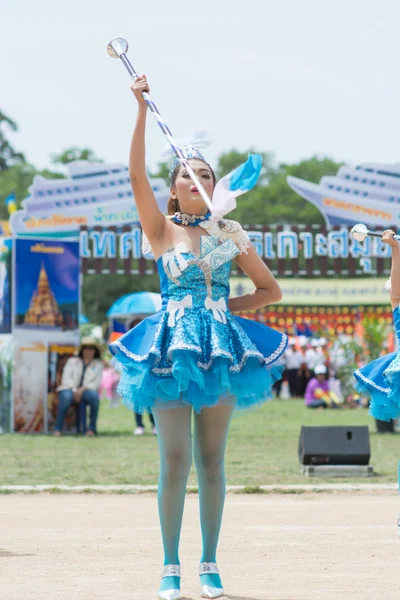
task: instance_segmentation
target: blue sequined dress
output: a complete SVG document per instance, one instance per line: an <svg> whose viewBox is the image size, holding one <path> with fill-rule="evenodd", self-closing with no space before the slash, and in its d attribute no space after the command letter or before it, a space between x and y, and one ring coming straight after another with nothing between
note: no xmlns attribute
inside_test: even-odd
<svg viewBox="0 0 400 600"><path fill-rule="evenodd" d="M371 415L377 419L387 421L400 416L400 352L392 352L377 359L357 370L354 374L357 381L355 387L360 394L365 394L371 398L370 409ZM400 310L397 306L393 312L393 318L398 340L400 340Z"/></svg>
<svg viewBox="0 0 400 600"><path fill-rule="evenodd" d="M202 408L233 401L236 408L246 408L263 402L272 396L271 387L281 376L284 367L278 362L287 345L287 336L262 324L232 315L228 310L229 280L232 259L249 246L248 236L235 221L222 221L224 228L211 221L201 225L210 234L201 236L200 256L190 250L182 243L172 250L166 252L157 260L162 296L161 311L146 319L110 345L110 350L120 364L121 378L118 391L123 398L123 402L139 413L154 406L167 408L191 404L198 413Z"/></svg>

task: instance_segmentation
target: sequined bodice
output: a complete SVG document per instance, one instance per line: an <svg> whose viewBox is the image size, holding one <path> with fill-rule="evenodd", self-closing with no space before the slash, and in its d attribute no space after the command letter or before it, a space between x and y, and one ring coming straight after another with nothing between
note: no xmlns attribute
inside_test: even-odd
<svg viewBox="0 0 400 600"><path fill-rule="evenodd" d="M207 296L216 301L223 297L227 303L230 291L229 280L231 265L231 260L226 261L217 268L213 269L201 260L196 254L189 251L185 251L181 253L181 257L185 262L183 271L171 273L171 259L177 265L175 254L169 255L168 262L164 268L163 260L164 256L160 257L157 262L159 274L163 309L168 305L168 299L181 300L188 295L192 296L193 303L193 307L203 307Z"/></svg>
<svg viewBox="0 0 400 600"><path fill-rule="evenodd" d="M226 315L228 311L229 277L232 259L239 254L239 249L231 239L225 239L220 245L218 236L200 236L200 254L198 255L192 251L183 243L178 244L176 248L164 252L157 262L160 278L162 297L162 308L168 312L169 316L168 322L170 327L174 327L178 320L184 316L186 311L205 310L208 315L221 322L226 323Z"/></svg>
<svg viewBox="0 0 400 600"><path fill-rule="evenodd" d="M175 247L164 252L157 261L162 293L162 309L169 314L168 325L173 328L178 320L182 318L187 310L203 309L216 320L225 323L228 310L229 280L232 259L243 252L247 252L250 242L248 237L239 224L233 221L225 220L217 222L208 220L199 225L209 234L200 236L200 253L196 254L182 242ZM151 249L148 239L144 237L143 242L143 254L148 253Z"/></svg>

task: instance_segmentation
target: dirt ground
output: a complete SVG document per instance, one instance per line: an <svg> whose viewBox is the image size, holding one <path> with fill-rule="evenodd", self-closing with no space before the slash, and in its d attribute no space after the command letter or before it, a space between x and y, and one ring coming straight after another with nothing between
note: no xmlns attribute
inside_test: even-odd
<svg viewBox="0 0 400 600"><path fill-rule="evenodd" d="M400 498L396 492L358 492L285 495L228 495L218 558L227 598L234 600L327 600L343 598L355 600L400 599L400 542L397 529L397 517L400 510ZM161 545L155 495L35 494L35 495L0 495L0 599L5 600L103 600L156 600L162 560ZM181 546L182 592L186 600L200 599L197 571L200 543L197 495L187 495Z"/></svg>

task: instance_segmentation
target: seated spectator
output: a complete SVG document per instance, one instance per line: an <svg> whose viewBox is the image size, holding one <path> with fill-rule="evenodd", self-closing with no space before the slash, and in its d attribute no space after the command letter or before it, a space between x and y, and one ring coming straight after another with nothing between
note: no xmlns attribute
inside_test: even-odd
<svg viewBox="0 0 400 600"><path fill-rule="evenodd" d="M93 338L84 338L79 348L78 355L68 359L62 373L61 382L57 389L59 396L55 429L54 435L59 437L62 433L66 411L74 403L79 404L79 421L82 432L89 436L94 436L96 433L96 428L99 405L99 396L98 392L101 382L103 367L103 363L101 359L101 350L97 341ZM86 407L90 405L90 423L88 431L86 433Z"/></svg>
<svg viewBox="0 0 400 600"><path fill-rule="evenodd" d="M308 408L322 408L337 407L340 403L340 399L335 392L330 389L329 381L327 379L327 369L325 365L317 365L314 370L316 376L310 380L307 386L305 394L305 403Z"/></svg>

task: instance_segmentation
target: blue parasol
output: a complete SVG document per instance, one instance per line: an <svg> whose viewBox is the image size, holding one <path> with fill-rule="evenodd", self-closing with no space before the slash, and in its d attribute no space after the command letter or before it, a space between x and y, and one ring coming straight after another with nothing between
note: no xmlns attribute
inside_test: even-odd
<svg viewBox="0 0 400 600"><path fill-rule="evenodd" d="M137 293L128 294L123 296L114 302L107 313L107 317L112 318L118 318L128 317L134 315L138 315L153 314L160 310L161 306L161 294L149 292L135 292Z"/></svg>

